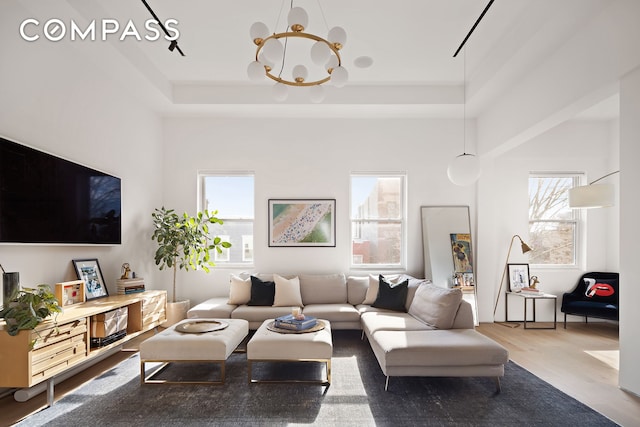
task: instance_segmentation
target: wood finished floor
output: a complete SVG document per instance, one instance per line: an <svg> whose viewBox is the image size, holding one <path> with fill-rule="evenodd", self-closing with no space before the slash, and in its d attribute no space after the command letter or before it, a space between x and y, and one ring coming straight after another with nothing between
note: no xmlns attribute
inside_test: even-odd
<svg viewBox="0 0 640 427"><path fill-rule="evenodd" d="M618 387L618 324L595 322L590 324L570 323L565 331L561 325L555 330L525 330L521 326L513 328L497 324L481 324L477 330L499 342L509 349L511 360L568 394L603 414L619 424L628 427L640 426L640 397L624 391ZM78 387L84 382L104 372L130 356L130 351L136 351L140 341L151 334L147 334L125 345L129 351L117 353L56 386L56 400ZM0 398L0 426L8 426L43 408L47 401L44 393L26 402L16 402L11 395Z"/></svg>

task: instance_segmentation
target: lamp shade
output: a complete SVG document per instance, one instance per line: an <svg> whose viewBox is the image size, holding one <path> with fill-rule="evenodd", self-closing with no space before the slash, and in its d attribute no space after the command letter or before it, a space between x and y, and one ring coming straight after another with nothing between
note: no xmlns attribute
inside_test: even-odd
<svg viewBox="0 0 640 427"><path fill-rule="evenodd" d="M450 181L454 184L461 186L467 186L473 184L479 177L481 172L479 158L472 154L464 153L454 158L449 164L447 170L447 174Z"/></svg>
<svg viewBox="0 0 640 427"><path fill-rule="evenodd" d="M574 187L569 190L569 206L572 208L594 208L609 207L614 205L615 198L614 189L611 184L592 184L590 185Z"/></svg>

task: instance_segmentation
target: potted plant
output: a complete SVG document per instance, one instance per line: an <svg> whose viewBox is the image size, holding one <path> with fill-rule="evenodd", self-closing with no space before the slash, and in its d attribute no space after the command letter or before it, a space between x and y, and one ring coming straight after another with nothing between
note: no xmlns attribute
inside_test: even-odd
<svg viewBox="0 0 640 427"><path fill-rule="evenodd" d="M178 268L187 271L200 268L207 273L215 265L211 257L210 251L215 250L220 254L223 248L230 248L231 244L218 237L209 237L209 224L223 224L223 221L216 217L217 211L202 211L191 217L185 212L181 217L172 209L161 208L156 210L152 215L155 228L151 239L157 241L158 247L155 253L155 262L159 269L173 268L173 284L170 299L167 305L167 325L171 325L184 318L189 307L189 300L176 302L176 276Z"/></svg>
<svg viewBox="0 0 640 427"><path fill-rule="evenodd" d="M2 311L0 311L0 317L4 317L7 327L6 329L9 335L14 336L18 335L21 330L32 330L41 322L54 313L56 314L62 311L55 296L51 291L49 285L41 284L34 288L24 288L16 290ZM33 347L35 340L29 344Z"/></svg>

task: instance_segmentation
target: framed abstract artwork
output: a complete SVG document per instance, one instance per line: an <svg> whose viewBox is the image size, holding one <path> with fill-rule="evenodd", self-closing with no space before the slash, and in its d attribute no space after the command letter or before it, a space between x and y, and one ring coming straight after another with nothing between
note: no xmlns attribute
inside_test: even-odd
<svg viewBox="0 0 640 427"><path fill-rule="evenodd" d="M335 227L336 219L336 199L269 199L268 203L269 221L269 247L336 247Z"/></svg>
<svg viewBox="0 0 640 427"><path fill-rule="evenodd" d="M84 281L85 285L85 297L87 301L94 299L108 296L108 292L99 264L97 259L93 258L94 259L76 259L72 260L78 279Z"/></svg>

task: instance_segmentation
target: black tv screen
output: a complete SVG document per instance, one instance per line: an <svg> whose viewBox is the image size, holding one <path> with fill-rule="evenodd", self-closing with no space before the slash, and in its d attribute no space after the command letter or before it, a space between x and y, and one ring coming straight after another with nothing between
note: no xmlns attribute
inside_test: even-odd
<svg viewBox="0 0 640 427"><path fill-rule="evenodd" d="M0 137L0 243L44 243L67 244L121 244L121 179L5 139Z"/></svg>

